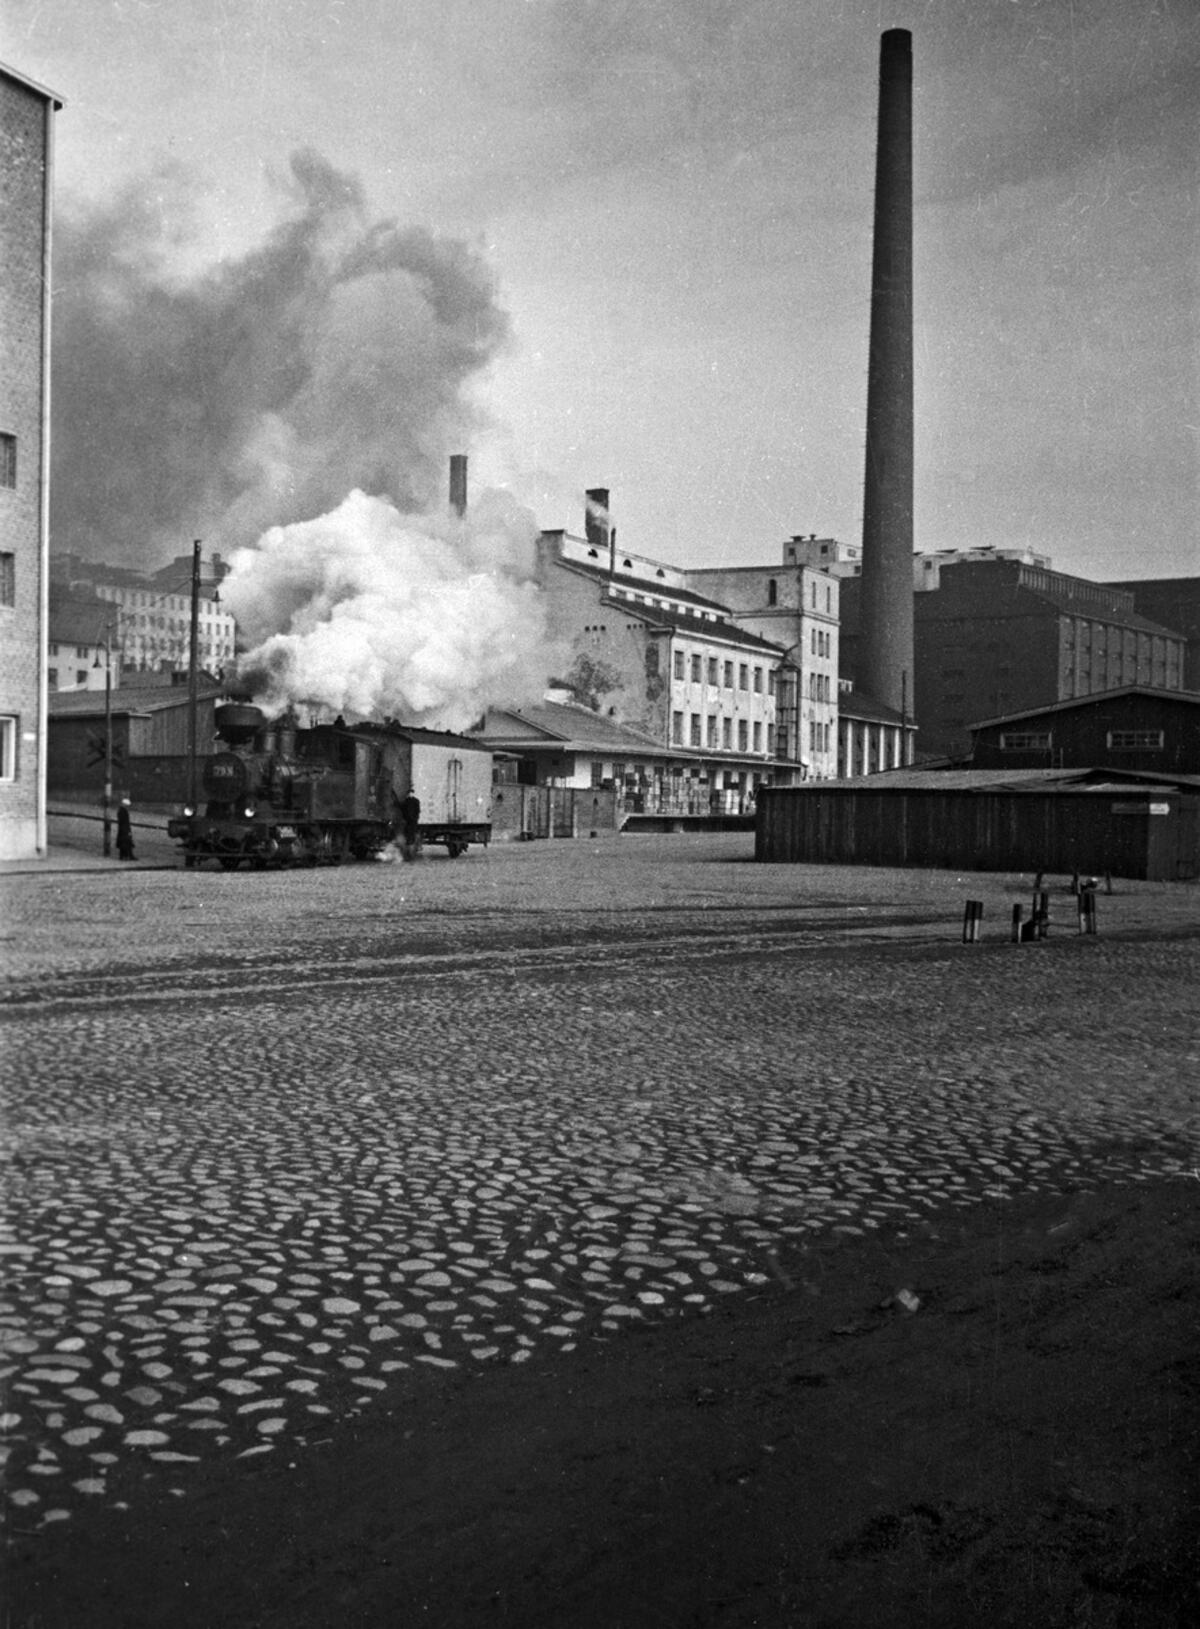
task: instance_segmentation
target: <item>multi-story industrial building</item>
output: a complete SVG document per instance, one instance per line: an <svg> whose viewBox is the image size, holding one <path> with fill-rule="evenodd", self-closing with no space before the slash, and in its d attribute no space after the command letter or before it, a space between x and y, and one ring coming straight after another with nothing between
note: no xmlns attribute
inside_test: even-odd
<svg viewBox="0 0 1200 1629"><path fill-rule="evenodd" d="M1108 583L1104 585L1131 594L1135 611L1140 615L1182 634L1186 640L1183 685L1188 691L1200 693L1200 576L1170 578L1138 579Z"/></svg>
<svg viewBox="0 0 1200 1629"><path fill-rule="evenodd" d="M48 557L50 271L54 117L62 99L16 71L0 65L0 859L33 857L45 853L46 675Z"/></svg>
<svg viewBox="0 0 1200 1629"><path fill-rule="evenodd" d="M962 757L971 749L971 724L1095 693L1136 685L1157 690L1182 690L1185 640L1181 634L1137 614L1132 594L1016 560L959 563L942 568L938 590L915 595L915 705L920 724L919 744L924 755Z"/></svg>
<svg viewBox="0 0 1200 1629"><path fill-rule="evenodd" d="M682 783L670 795L689 812L732 811L749 804L761 783L789 784L804 777L807 768L795 750L801 673L783 648L737 622L728 606L690 587L687 573L658 560L617 549L615 534L598 516L608 497L596 490L583 537L561 530L542 532L540 583L549 603L552 632L570 646L569 670L554 677L579 700L669 748L685 750L688 759L670 765L669 773Z"/></svg>

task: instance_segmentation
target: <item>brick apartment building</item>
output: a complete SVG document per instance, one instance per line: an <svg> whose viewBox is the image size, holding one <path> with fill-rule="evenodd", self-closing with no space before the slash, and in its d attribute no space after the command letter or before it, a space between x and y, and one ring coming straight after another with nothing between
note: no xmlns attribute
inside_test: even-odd
<svg viewBox="0 0 1200 1629"><path fill-rule="evenodd" d="M14 70L0 64L0 859L30 858L45 853L46 677L48 562L50 269L54 118L62 99Z"/></svg>

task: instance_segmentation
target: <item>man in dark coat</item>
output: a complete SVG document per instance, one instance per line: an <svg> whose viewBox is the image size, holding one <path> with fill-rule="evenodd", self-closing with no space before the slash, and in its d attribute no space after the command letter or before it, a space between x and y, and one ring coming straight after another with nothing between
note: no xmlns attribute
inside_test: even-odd
<svg viewBox="0 0 1200 1629"><path fill-rule="evenodd" d="M117 833L116 837L118 856L121 861L135 861L135 856L132 832L130 799L123 797L117 811Z"/></svg>
<svg viewBox="0 0 1200 1629"><path fill-rule="evenodd" d="M414 852L418 843L421 803L412 788L401 802L400 809L403 831L403 841L406 852Z"/></svg>

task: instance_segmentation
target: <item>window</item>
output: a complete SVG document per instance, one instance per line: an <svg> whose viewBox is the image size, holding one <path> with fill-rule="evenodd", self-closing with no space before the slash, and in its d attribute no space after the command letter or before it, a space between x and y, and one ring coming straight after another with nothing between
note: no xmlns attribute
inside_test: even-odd
<svg viewBox="0 0 1200 1629"><path fill-rule="evenodd" d="M694 654L691 659L691 678L694 683L700 683L702 679L702 658L698 655Z"/></svg>
<svg viewBox="0 0 1200 1629"><path fill-rule="evenodd" d="M1052 744L1052 733L1048 731L1043 732L1035 731L1007 731L1000 734L1000 749L1004 751L1049 750Z"/></svg>
<svg viewBox="0 0 1200 1629"><path fill-rule="evenodd" d="M722 720L722 747L726 750L731 750L732 746L732 722L728 717Z"/></svg>
<svg viewBox="0 0 1200 1629"><path fill-rule="evenodd" d="M724 661L724 670L723 683L725 688L732 688L734 682L733 671L734 665L732 661Z"/></svg>
<svg viewBox="0 0 1200 1629"><path fill-rule="evenodd" d="M761 693L763 686L763 671L761 667L756 666L753 671L753 690L757 693Z"/></svg>
<svg viewBox="0 0 1200 1629"><path fill-rule="evenodd" d="M16 751L18 719L14 716L0 716L0 782L10 782L16 780Z"/></svg>
<svg viewBox="0 0 1200 1629"><path fill-rule="evenodd" d="M1110 731L1107 735L1107 746L1111 749L1134 750L1161 750L1164 745L1164 732L1160 730L1128 730L1124 731Z"/></svg>
<svg viewBox="0 0 1200 1629"><path fill-rule="evenodd" d="M707 718L706 743L710 750L718 745L718 729L717 718L715 714L709 714Z"/></svg>
<svg viewBox="0 0 1200 1629"><path fill-rule="evenodd" d="M748 748L748 722L745 720L738 720L738 751L745 752Z"/></svg>
<svg viewBox="0 0 1200 1629"><path fill-rule="evenodd" d="M775 726L771 724L767 724L767 749L768 755L774 755L775 751Z"/></svg>
<svg viewBox="0 0 1200 1629"><path fill-rule="evenodd" d="M57 690L58 686L58 672L57 668L50 668L48 671L48 685L50 690Z"/></svg>
<svg viewBox="0 0 1200 1629"><path fill-rule="evenodd" d="M738 686L740 690L747 691L749 687L749 671L748 664L743 663L739 665L738 676Z"/></svg>
<svg viewBox="0 0 1200 1629"><path fill-rule="evenodd" d="M776 695L777 681L777 672L773 669L768 672L767 685L768 695L773 697Z"/></svg>
<svg viewBox="0 0 1200 1629"><path fill-rule="evenodd" d="M81 670L77 670L75 680L76 686L86 687L88 679L88 674L86 669Z"/></svg>
<svg viewBox="0 0 1200 1629"><path fill-rule="evenodd" d="M707 663L707 682L711 685L715 686L718 682L718 660L714 657L709 657Z"/></svg>
<svg viewBox="0 0 1200 1629"><path fill-rule="evenodd" d="M681 681L685 676L685 663L683 651L675 650L673 660L673 668L674 678Z"/></svg>
<svg viewBox="0 0 1200 1629"><path fill-rule="evenodd" d="M683 715L682 711L674 711L672 714L672 738L675 743L682 744L683 738Z"/></svg>
<svg viewBox="0 0 1200 1629"><path fill-rule="evenodd" d="M777 583L775 579L770 579L768 582L768 605L774 607L777 603Z"/></svg>
<svg viewBox="0 0 1200 1629"><path fill-rule="evenodd" d="M0 552L0 606L15 606L15 555L10 552Z"/></svg>
<svg viewBox="0 0 1200 1629"><path fill-rule="evenodd" d="M762 751L762 724L756 720L753 724L753 749L756 753Z"/></svg>
<svg viewBox="0 0 1200 1629"><path fill-rule="evenodd" d="M699 748L702 744L701 731L701 718L700 714L692 713L690 717L690 746Z"/></svg>
<svg viewBox="0 0 1200 1629"><path fill-rule="evenodd" d="M53 641L48 644L48 655L55 657L59 654L59 645Z"/></svg>
<svg viewBox="0 0 1200 1629"><path fill-rule="evenodd" d="M15 489L17 484L16 475L16 465L17 443L15 435L0 432L0 487Z"/></svg>

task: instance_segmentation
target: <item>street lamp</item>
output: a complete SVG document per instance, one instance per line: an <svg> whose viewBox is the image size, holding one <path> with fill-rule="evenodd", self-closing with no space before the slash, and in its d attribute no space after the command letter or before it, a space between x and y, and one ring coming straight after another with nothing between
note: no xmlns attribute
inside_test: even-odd
<svg viewBox="0 0 1200 1629"><path fill-rule="evenodd" d="M105 714L104 759L105 777L102 803L103 835L102 853L106 858L111 856L113 746L112 741L112 695L111 646L112 624L106 626L103 644L105 663ZM99 655L92 666L99 667Z"/></svg>

